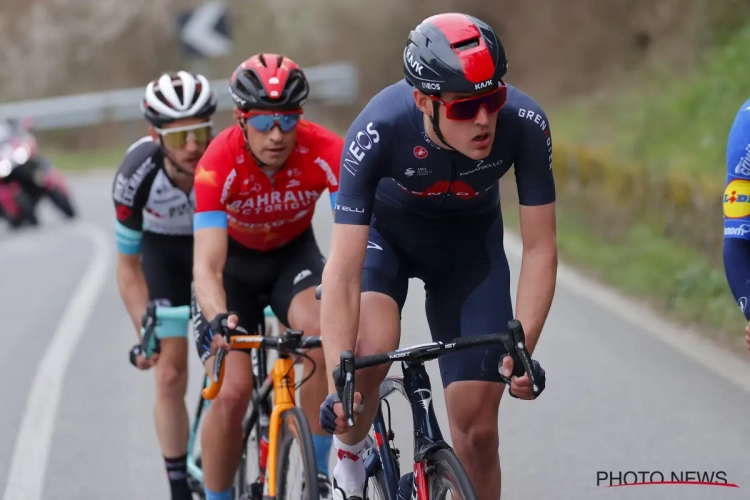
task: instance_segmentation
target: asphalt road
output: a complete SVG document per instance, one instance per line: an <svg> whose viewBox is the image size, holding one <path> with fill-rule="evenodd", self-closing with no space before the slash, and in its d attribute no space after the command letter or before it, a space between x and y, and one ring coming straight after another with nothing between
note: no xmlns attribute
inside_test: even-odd
<svg viewBox="0 0 750 500"><path fill-rule="evenodd" d="M750 372L747 363L695 340L610 292L562 271L553 306L536 355L548 372L548 388L540 399L531 403L505 397L499 421L505 499L699 499L748 498L750 471L747 458L750 447ZM135 371L126 360L134 336L119 297L114 274L113 210L109 198L110 174L105 172L73 179L73 189L82 214L82 223L70 224L46 209L42 229L0 234L0 311L4 327L0 374L5 383L0 421L0 488L6 500L60 500L169 498L152 422L153 374ZM691 485L667 485L606 488L597 485L597 471L660 471L669 481L671 471L724 472L727 480L740 488ZM402 345L428 341L421 283L413 280L404 314ZM404 402L394 400L394 427L406 470L411 443L411 420ZM327 252L331 221L326 197L322 199L314 225L322 249ZM427 368L433 379L433 401L446 436L447 424L437 366L435 361ZM191 412L201 383L198 359L191 347L191 386L187 400ZM520 263L518 251L508 251L515 281ZM15 455L12 483L10 469Z"/></svg>

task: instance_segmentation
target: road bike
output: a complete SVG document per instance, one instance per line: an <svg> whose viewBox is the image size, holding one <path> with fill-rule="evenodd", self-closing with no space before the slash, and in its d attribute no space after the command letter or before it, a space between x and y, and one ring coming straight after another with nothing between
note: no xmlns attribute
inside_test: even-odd
<svg viewBox="0 0 750 500"><path fill-rule="evenodd" d="M315 367L299 383L295 382L295 363L306 355L307 350L321 347L321 337L303 337L303 331L288 329L277 337L258 335L232 335L228 340L232 350L254 350L254 386L251 404L243 422L243 452L233 483L234 499L239 500L305 499L317 500L319 495L318 475L311 429L303 412L297 405L296 390L314 373ZM224 361L227 351L219 349L216 354L212 376L207 378L207 383L202 391L192 430L188 456L188 469L192 489L199 498L204 498L203 487L202 458L194 446L201 416L209 404L219 393L224 376ZM302 462L302 471L293 471L290 460L292 447L295 443L299 446ZM270 374L266 371L268 349L276 350L278 354ZM294 480L302 480L299 491L292 489Z"/></svg>
<svg viewBox="0 0 750 500"><path fill-rule="evenodd" d="M525 336L521 323L515 319L508 322L508 332L454 339L450 342L431 342L355 359L353 351L342 352L339 366L334 369L333 376L349 425L353 425L355 376L356 370L386 364L395 361L401 362L403 376L389 376L380 384L380 402L373 425L374 436L368 435L364 460L368 481L364 498L381 498L387 500L397 500L400 477L399 452L394 443L395 435L391 426L391 412L387 397L396 392L401 393L410 403L414 426L413 477L411 498L421 500L453 499L473 500L477 497L467 473L451 447L445 442L434 412L431 383L424 364L447 353L483 345L504 345L514 362L513 375L520 376L528 372L535 393L540 393L536 372L525 344ZM389 421L387 427L383 411L385 405ZM315 296L320 299L320 286Z"/></svg>

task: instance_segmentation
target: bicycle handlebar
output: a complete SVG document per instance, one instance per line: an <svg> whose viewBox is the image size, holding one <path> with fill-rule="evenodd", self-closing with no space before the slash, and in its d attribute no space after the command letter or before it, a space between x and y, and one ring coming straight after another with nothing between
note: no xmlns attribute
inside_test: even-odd
<svg viewBox="0 0 750 500"><path fill-rule="evenodd" d="M167 307L159 306L151 300L147 305L147 309L142 318L142 327L144 332L140 343L142 355L147 358L150 357L151 352L150 347L152 337L154 336L158 320L189 320L191 316L191 311L190 306ZM158 338L157 338L153 352L160 352Z"/></svg>
<svg viewBox="0 0 750 500"><path fill-rule="evenodd" d="M526 349L525 336L521 323L515 319L508 321L508 332L497 333L465 338L457 338L448 343L440 342L427 343L355 359L352 351L348 350L341 354L340 363L333 371L333 378L344 409L344 413L349 425L353 427L354 403L354 374L356 370L375 366L398 360L407 363L420 363L436 359L446 353L483 345L503 343L514 362L514 366L512 375L521 376L528 374L531 380L534 393L538 394L538 386L530 355Z"/></svg>
<svg viewBox="0 0 750 500"><path fill-rule="evenodd" d="M294 354L303 354L302 349L318 348L322 346L322 340L319 336L303 337L303 331L289 329L278 337L270 337L258 335L234 335L229 338L230 350L245 350L262 348L273 349L283 353ZM209 386L203 389L202 394L205 399L212 400L218 395L223 381L224 373L224 359L228 351L220 348L216 353L213 368L213 373L209 380Z"/></svg>

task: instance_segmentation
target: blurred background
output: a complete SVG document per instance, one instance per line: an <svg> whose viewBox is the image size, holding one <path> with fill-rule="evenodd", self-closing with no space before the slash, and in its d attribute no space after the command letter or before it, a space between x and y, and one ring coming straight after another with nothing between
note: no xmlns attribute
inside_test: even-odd
<svg viewBox="0 0 750 500"><path fill-rule="evenodd" d="M583 265L598 277L669 311L681 321L708 326L711 331L736 331L742 320L730 299L720 267L721 203L726 136L736 111L749 94L745 79L750 46L750 2L727 0L537 0L529 3L516 0L380 0L373 2L334 0L279 0L272 2L202 2L198 0L65 0L3 0L0 29L0 103L140 87L163 71L185 68L205 73L212 80L227 79L238 63L258 51L284 52L306 68L345 63L344 69L318 72L307 115L344 134L350 122L376 92L401 77L401 51L409 30L432 13L459 9L485 19L498 31L510 57L507 81L533 96L549 114L554 142L554 163L560 191L560 245L565 259ZM42 152L64 171L115 167L122 158L123 148L146 132L134 101L128 119L109 120L117 114L105 112L86 126L55 125L54 117L36 118L35 131ZM231 123L226 110L216 117L221 126ZM63 108L62 122L72 122L69 104ZM506 191L504 200L512 207L513 189ZM505 210L512 220L515 210Z"/></svg>
<svg viewBox="0 0 750 500"><path fill-rule="evenodd" d="M109 189L126 148L148 131L138 107L145 85L164 71L193 70L221 84L246 57L261 51L285 53L305 68L313 86L306 116L342 134L374 93L402 78L401 55L408 32L429 14L457 10L478 16L497 30L510 58L506 81L531 95L548 114L553 138L553 163L558 193L558 240L562 261L714 341L744 353L744 320L727 286L722 265L722 209L728 132L738 108L750 95L750 1L744 0L276 0L269 2L177 0L1 0L0 27L0 117L17 117L19 130L31 127L38 154L48 159L62 176L56 185L68 187L80 217L98 228L68 231L49 204L41 224L14 232L0 228L0 269L6 286L0 290L6 330L25 333L36 316L35 334L91 329L75 363L71 364L60 411L47 477L49 491L70 494L54 498L113 498L108 485L123 485L122 498L145 498L152 487L165 489L149 411L153 388L149 375L134 372L125 358L134 338L117 290L113 261L114 221ZM548 323L563 335L550 334L541 349L548 371L557 370L557 390L533 407L511 404L501 443L514 442L514 461L508 460L510 491L527 494L565 485L567 491L591 491L595 469L651 466L720 467L737 464L731 480L750 473L741 457L748 446L731 431L747 419L744 399L659 343L654 345L644 332L587 300L559 290ZM0 353L4 376L30 383L37 363L16 354L28 351L27 336L15 335ZM0 412L0 442L9 443L16 437L27 395L25 382L3 396L8 412ZM92 314L78 326L65 312L70 295L91 286L88 268L98 268L107 283L87 311L76 301L76 315ZM405 322L426 341L421 287L411 287ZM510 232L518 226L514 175L510 171L501 182L504 216ZM543 417L550 415L577 437L551 451L549 443L561 438ZM315 224L331 227L327 200L321 198ZM220 128L233 123L227 106L214 117ZM0 472L9 468L11 445L0 456ZM192 355L191 377L199 385L200 368ZM318 242L327 254L328 235L322 230ZM579 378L584 364L599 376ZM97 477L98 496L91 496L90 477ZM88 426L86 418L108 421L110 425ZM221 103L228 104L225 86L217 86ZM71 472L73 455L86 465ZM700 412L695 394L709 399ZM691 387L666 395L663 387ZM723 422L707 431L705 421ZM410 437L406 416L402 436Z"/></svg>

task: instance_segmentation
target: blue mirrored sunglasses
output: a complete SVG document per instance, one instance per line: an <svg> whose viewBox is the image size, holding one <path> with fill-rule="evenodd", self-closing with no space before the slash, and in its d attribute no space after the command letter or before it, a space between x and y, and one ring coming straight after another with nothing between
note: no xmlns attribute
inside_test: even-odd
<svg viewBox="0 0 750 500"><path fill-rule="evenodd" d="M298 113L291 113L289 114L256 114L246 117L248 123L255 129L260 132L265 133L270 132L276 124L278 124L282 132L289 132L295 127L296 127L302 116Z"/></svg>

